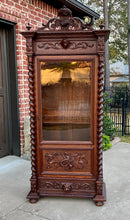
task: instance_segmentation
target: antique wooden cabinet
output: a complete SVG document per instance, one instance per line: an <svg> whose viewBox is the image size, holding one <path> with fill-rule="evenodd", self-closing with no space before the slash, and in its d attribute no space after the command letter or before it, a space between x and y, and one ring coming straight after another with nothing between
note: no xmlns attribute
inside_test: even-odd
<svg viewBox="0 0 130 220"><path fill-rule="evenodd" d="M30 25L27 26L28 32L21 32L26 39L26 52L28 57L30 100L31 141L31 159L32 163L31 190L27 198L33 203L37 201L40 196L84 197L93 199L97 205L103 205L103 202L106 201L105 190L105 185L103 181L102 151L103 101L103 83L104 49L104 41L108 38L109 30L103 30L104 26L100 24L100 30L94 30L92 27L93 19L88 23L84 23L78 18L73 18L71 12L68 8L64 7L58 11L58 18L53 18L45 25L35 31L30 31Z"/></svg>

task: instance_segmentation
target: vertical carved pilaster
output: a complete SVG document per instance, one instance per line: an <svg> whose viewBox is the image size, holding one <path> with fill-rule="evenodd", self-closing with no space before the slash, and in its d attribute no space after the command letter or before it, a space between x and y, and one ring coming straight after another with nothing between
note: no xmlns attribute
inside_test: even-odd
<svg viewBox="0 0 130 220"><path fill-rule="evenodd" d="M98 40L98 64L99 62L98 71L98 106L97 113L98 111L97 118L97 156L98 160L97 163L98 173L98 177L96 183L96 189L97 191L96 196L94 199L94 200L98 206L101 206L106 199L104 193L105 193L104 191L103 174L103 88L104 70L104 37L100 37L99 35Z"/></svg>
<svg viewBox="0 0 130 220"><path fill-rule="evenodd" d="M32 172L31 181L31 190L28 196L27 197L32 203L36 202L39 197L37 191L37 174L36 157L36 128L35 103L34 86L35 81L33 67L33 63L32 46L32 40L33 39L29 38L26 43L27 48L28 60L29 78L29 90L30 108L30 124L31 142L31 168Z"/></svg>
<svg viewBox="0 0 130 220"><path fill-rule="evenodd" d="M99 55L99 64L98 81L98 120L97 118L98 122L97 135L98 151L98 180L103 180L103 165L102 160L103 148L102 144L103 140L103 73L104 61L104 57L101 53L101 55Z"/></svg>
<svg viewBox="0 0 130 220"><path fill-rule="evenodd" d="M35 108L34 91L34 82L33 65L33 60L32 56L29 56L28 58L29 66L28 64L29 74L29 91L30 107L30 123L31 131L30 129L31 135L31 165L32 167L31 166L32 172L32 179L36 179L36 139L35 135L36 137L35 124ZM36 186L32 186L32 189L35 193L36 189Z"/></svg>
<svg viewBox="0 0 130 220"><path fill-rule="evenodd" d="M103 195L103 142L102 144L103 140L103 72L104 62L104 58L103 54L100 54L99 57L99 64L98 81L98 116L97 120L98 124L97 133L97 139L98 149L97 147L98 153L98 179L96 183L97 185L97 195Z"/></svg>

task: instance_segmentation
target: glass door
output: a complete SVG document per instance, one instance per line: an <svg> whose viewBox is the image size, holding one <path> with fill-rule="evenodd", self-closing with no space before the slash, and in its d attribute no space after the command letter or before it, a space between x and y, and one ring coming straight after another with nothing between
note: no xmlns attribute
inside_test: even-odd
<svg viewBox="0 0 130 220"><path fill-rule="evenodd" d="M41 84L42 106L42 133L44 141L91 141L91 110L92 112L91 105L91 62L85 61L50 61L48 62L40 62L41 68Z"/></svg>

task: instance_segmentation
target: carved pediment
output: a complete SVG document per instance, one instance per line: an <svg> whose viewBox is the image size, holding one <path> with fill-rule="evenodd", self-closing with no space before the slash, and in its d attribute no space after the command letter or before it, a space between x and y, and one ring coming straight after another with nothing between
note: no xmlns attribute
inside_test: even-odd
<svg viewBox="0 0 130 220"><path fill-rule="evenodd" d="M70 9L69 10L66 6L62 6L64 7L58 10L58 18L54 18L50 19L48 23L46 24L47 25L43 24L43 27L38 29L38 32L42 32L44 30L79 30L88 29L92 29L93 19L94 18L91 18L89 23L85 23L84 21L77 17L72 17L72 13Z"/></svg>

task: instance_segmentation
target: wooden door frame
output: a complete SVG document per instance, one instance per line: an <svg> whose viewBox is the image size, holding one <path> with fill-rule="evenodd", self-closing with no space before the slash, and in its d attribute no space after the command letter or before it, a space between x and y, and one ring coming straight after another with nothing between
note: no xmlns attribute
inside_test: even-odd
<svg viewBox="0 0 130 220"><path fill-rule="evenodd" d="M8 58L9 56L8 62L6 59L6 63L9 63L5 66L7 67L8 64L8 68L6 68L6 81L7 99L7 107L8 127L8 151L9 155L15 155L20 156L20 134L19 115L18 96L18 90L17 71L16 51L16 36L15 27L16 23L10 22L3 19L0 19L0 28L4 29L6 39L8 40L9 38L8 51ZM5 48L5 49L7 53L7 48ZM6 41L5 44L6 46ZM6 53L5 56L6 58Z"/></svg>

